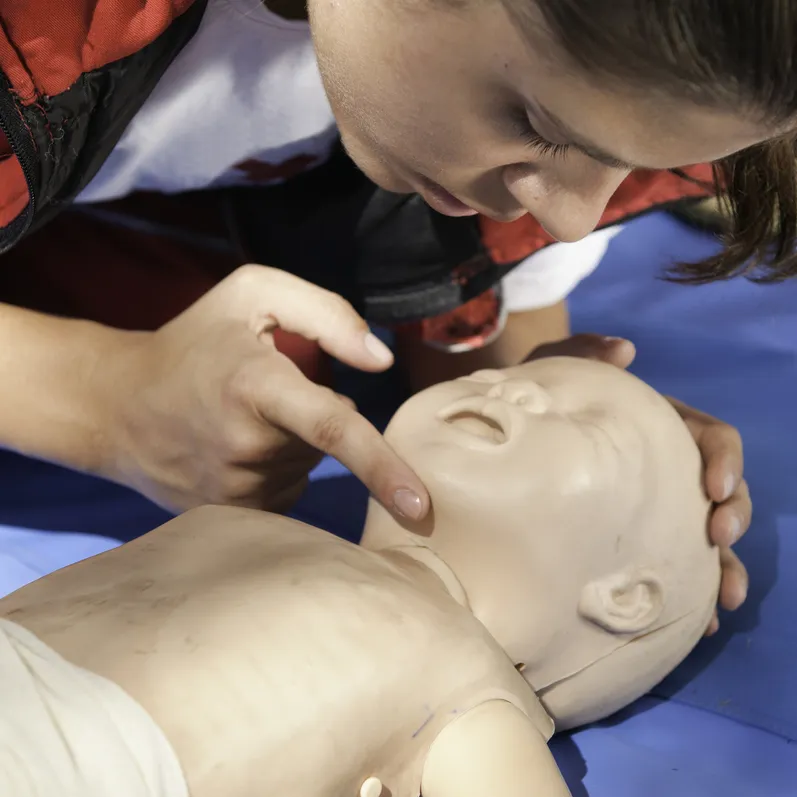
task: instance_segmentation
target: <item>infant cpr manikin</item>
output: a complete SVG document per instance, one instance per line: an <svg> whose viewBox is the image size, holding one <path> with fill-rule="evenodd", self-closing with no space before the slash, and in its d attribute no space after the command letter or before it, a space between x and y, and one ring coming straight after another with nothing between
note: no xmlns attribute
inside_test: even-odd
<svg viewBox="0 0 797 797"><path fill-rule="evenodd" d="M151 714L175 749L193 797L249 797L256 793L295 797L475 797L479 795L562 797L568 793L546 744L555 726L562 729L603 717L643 694L678 664L696 644L711 617L719 582L718 556L707 541L708 502L702 491L700 454L680 418L662 397L634 377L605 364L553 357L436 386L413 397L399 410L386 433L391 443L426 482L434 509L424 524L404 527L374 502L359 548L294 520L248 510L214 507L192 511L126 546L53 574L0 601L0 615L27 628L66 659L119 684Z"/></svg>

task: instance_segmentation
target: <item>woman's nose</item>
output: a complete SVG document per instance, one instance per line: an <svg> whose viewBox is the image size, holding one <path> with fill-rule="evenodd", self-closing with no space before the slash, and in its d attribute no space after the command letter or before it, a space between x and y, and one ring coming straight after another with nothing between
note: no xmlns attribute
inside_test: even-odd
<svg viewBox="0 0 797 797"><path fill-rule="evenodd" d="M598 224L610 199L629 172L604 166L583 156L568 156L568 161L557 164L518 164L504 168L504 181L511 194L542 226L556 241L573 242L581 239L593 231Z"/></svg>

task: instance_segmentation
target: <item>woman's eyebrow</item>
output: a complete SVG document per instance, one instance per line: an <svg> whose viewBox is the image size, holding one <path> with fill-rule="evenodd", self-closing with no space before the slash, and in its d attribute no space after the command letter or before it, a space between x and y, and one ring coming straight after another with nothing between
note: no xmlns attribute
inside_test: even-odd
<svg viewBox="0 0 797 797"><path fill-rule="evenodd" d="M610 168L631 171L646 168L632 164L611 154L580 136L549 110L537 105L534 110L536 114L541 116L553 126L565 141L567 145L581 152L592 159Z"/></svg>

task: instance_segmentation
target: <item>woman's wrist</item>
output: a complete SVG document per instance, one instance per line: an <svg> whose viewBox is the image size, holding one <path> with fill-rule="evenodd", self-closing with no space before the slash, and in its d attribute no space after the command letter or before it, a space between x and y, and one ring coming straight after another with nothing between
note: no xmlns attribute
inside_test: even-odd
<svg viewBox="0 0 797 797"><path fill-rule="evenodd" d="M150 342L155 332L128 332L124 331L107 340L110 356L96 361L94 365L95 402L102 429L97 434L97 475L140 491L145 486L139 483L141 469L136 455L142 442L152 442L152 432L146 421L147 413L142 411L152 400L150 387L158 381L153 373Z"/></svg>
<svg viewBox="0 0 797 797"><path fill-rule="evenodd" d="M130 481L131 442L135 432L131 427L131 415L136 403L144 400L143 392L148 348L146 344L152 338L153 332L125 331L103 327L91 333L98 336L97 355L89 366L92 389L89 400L94 416L90 431L95 442L91 454L91 468L81 468L104 478L129 486L135 487Z"/></svg>

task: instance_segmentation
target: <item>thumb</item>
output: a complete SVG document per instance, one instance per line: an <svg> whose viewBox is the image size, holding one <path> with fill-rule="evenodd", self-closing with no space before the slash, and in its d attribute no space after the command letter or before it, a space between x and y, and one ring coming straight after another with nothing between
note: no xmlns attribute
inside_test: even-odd
<svg viewBox="0 0 797 797"><path fill-rule="evenodd" d="M239 269L229 278L235 280L236 294L251 307L251 323L257 335L269 332L276 327L315 342L327 353L350 366L367 371L383 371L393 364L393 356L389 348L371 332L366 322L347 301L340 296L281 270L260 266L249 265Z"/></svg>
<svg viewBox="0 0 797 797"><path fill-rule="evenodd" d="M483 797L488 794L508 797L571 797L546 741L527 716L513 705L503 700L492 700L468 712L445 727L432 744L423 768L421 793L426 797Z"/></svg>
<svg viewBox="0 0 797 797"><path fill-rule="evenodd" d="M589 333L581 333L559 341L541 345L531 352L526 361L555 356L577 357L603 361L624 369L630 366L636 356L636 350L632 342L622 338L610 337Z"/></svg>

